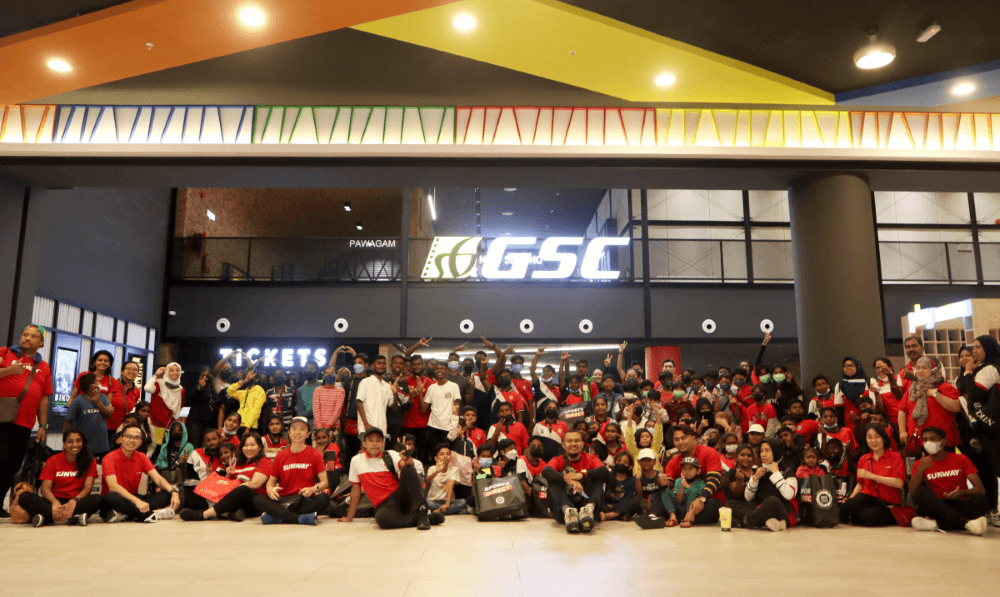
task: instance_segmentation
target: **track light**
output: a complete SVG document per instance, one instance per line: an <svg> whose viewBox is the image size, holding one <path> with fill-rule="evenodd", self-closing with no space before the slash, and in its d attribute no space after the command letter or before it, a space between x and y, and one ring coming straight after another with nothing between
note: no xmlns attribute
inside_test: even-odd
<svg viewBox="0 0 1000 597"><path fill-rule="evenodd" d="M895 49L892 45L876 42L876 38L878 31L877 27L869 27L866 32L869 37L869 43L857 51L854 56L854 60L858 68L866 70L879 68L887 65L894 60L896 53Z"/></svg>

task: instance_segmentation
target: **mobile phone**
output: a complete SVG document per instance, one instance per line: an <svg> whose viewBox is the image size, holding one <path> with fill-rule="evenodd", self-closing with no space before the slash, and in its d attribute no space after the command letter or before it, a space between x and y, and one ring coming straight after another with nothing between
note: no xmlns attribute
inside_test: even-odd
<svg viewBox="0 0 1000 597"><path fill-rule="evenodd" d="M402 454L404 456L408 458L412 457L414 453L414 450L410 449L406 449Z"/></svg>

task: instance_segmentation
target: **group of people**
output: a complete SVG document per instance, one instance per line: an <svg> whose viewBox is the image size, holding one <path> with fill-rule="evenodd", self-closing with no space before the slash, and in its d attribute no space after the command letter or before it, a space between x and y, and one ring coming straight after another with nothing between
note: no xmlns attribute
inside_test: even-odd
<svg viewBox="0 0 1000 597"><path fill-rule="evenodd" d="M756 360L699 374L665 359L655 376L647 376L640 362L624 368L625 343L597 369L562 352L559 367L538 366L545 348L526 359L483 338L483 350L463 359L460 345L443 360L424 360L418 353L432 342L423 338L400 354L369 356L342 345L324 366L310 361L301 371L274 370L268 379L253 360L243 370L232 366L236 352L199 372L196 384L183 388L181 364L169 363L143 384L133 363L126 363L119 379L112 378L113 356L102 350L76 381L63 431L63 449L45 463L36 492L21 493L16 501L36 527L60 521L83 525L98 511L105 522L160 520L177 515L185 521L260 517L263 524L315 524L321 515L344 521L370 516L382 528L429 528L449 516L477 512L484 498L477 489L490 479L513 478L524 496L523 516L553 518L570 533L589 532L600 523L632 521L646 528L718 524L721 515L735 527L780 530L811 522L809 493L826 475L836 479L839 521L862 526L905 524L919 530L964 530L980 536L997 523L997 474L1000 470L1000 432L990 414L1000 409L1000 345L987 334L961 353L962 374L950 384L916 336L905 339L906 366L897 372L888 358L875 359L871 378L857 359L845 357L839 379L814 376L809 399L786 366L765 364L766 335ZM16 347L0 350L0 396L20 397L12 420L0 423L0 496L9 491L37 418L39 442L46 438L50 373L38 353L46 335L43 327L28 326ZM204 490L212 482L223 490Z"/></svg>

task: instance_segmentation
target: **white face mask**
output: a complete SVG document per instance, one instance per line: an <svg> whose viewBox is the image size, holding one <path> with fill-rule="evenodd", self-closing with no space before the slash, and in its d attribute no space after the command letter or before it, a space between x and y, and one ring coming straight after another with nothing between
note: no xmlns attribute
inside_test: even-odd
<svg viewBox="0 0 1000 597"><path fill-rule="evenodd" d="M554 378L552 377L542 377L541 379L545 384L550 385L553 383Z"/></svg>
<svg viewBox="0 0 1000 597"><path fill-rule="evenodd" d="M922 443L925 450L928 454L933 456L940 452L942 448L943 442L938 442L926 441Z"/></svg>
<svg viewBox="0 0 1000 597"><path fill-rule="evenodd" d="M507 459L510 460L516 460L517 458L517 454L516 450L510 450L504 454Z"/></svg>

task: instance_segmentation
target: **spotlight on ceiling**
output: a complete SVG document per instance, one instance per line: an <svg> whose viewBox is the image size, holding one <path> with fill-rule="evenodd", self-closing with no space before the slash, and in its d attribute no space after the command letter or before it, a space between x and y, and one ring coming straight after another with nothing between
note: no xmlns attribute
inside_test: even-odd
<svg viewBox="0 0 1000 597"><path fill-rule="evenodd" d="M957 85L952 89L952 93L956 95L967 95L971 93L976 89L975 85L968 83L962 83Z"/></svg>
<svg viewBox="0 0 1000 597"><path fill-rule="evenodd" d="M260 10L249 6L241 11L239 16L241 21L246 25L250 27L258 27L264 24L266 19L264 13Z"/></svg>
<svg viewBox="0 0 1000 597"><path fill-rule="evenodd" d="M941 30L941 26L935 21L931 21L930 25L923 30L918 36L916 42L923 43L929 40Z"/></svg>
<svg viewBox="0 0 1000 597"><path fill-rule="evenodd" d="M350 212L351 211L351 207L350 202L346 202L346 200L343 204L343 207L344 211Z"/></svg>
<svg viewBox="0 0 1000 597"><path fill-rule="evenodd" d="M514 212L510 211L505 211L501 213L501 215L506 216L512 216Z"/></svg>
<svg viewBox="0 0 1000 597"><path fill-rule="evenodd" d="M58 72L68 72L71 70L71 66L67 62L57 59L53 59L55 60L51 60L46 64L49 68Z"/></svg>
<svg viewBox="0 0 1000 597"><path fill-rule="evenodd" d="M504 188L504 191L511 192L518 190L515 188Z"/></svg>
<svg viewBox="0 0 1000 597"><path fill-rule="evenodd" d="M356 225L356 229L360 231L364 229L363 228L362 222L358 221Z"/></svg>
<svg viewBox="0 0 1000 597"><path fill-rule="evenodd" d="M656 77L655 82L657 86L663 87L667 87L673 85L676 81L676 77L669 73L662 73Z"/></svg>
<svg viewBox="0 0 1000 597"><path fill-rule="evenodd" d="M896 53L895 49L892 45L876 42L876 38L878 31L877 27L868 27L866 32L869 37L869 43L857 51L854 56L854 60L857 67L866 70L879 68L887 65L894 60Z"/></svg>
<svg viewBox="0 0 1000 597"><path fill-rule="evenodd" d="M469 31L473 29L477 26L477 22L475 18L468 14L459 14L453 21L453 26L460 31Z"/></svg>

